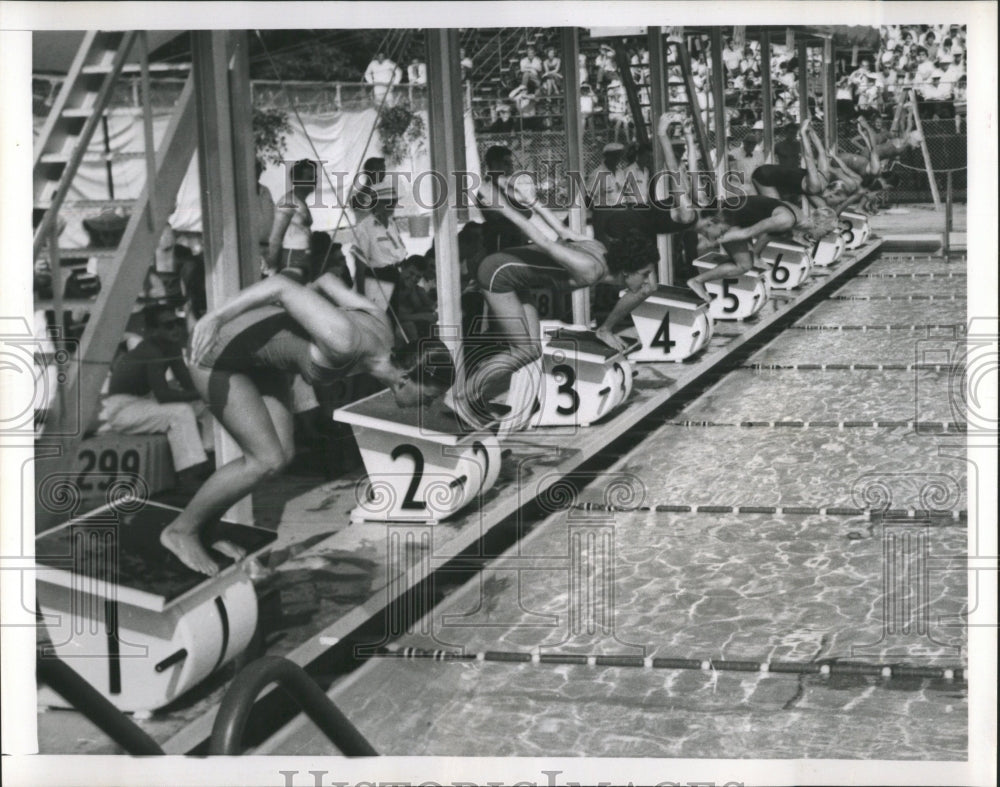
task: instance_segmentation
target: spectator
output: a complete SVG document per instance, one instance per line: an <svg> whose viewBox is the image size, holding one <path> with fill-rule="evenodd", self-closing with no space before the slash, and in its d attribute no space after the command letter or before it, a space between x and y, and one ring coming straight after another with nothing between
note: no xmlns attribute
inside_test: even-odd
<svg viewBox="0 0 1000 787"><path fill-rule="evenodd" d="M431 327L437 320L437 306L429 294L419 283L423 275L424 265L424 258L417 254L406 258L399 266L399 281L393 293L391 302L392 308L399 322L404 341L408 342L431 336Z"/></svg>
<svg viewBox="0 0 1000 787"><path fill-rule="evenodd" d="M511 92L509 96L514 102L520 118L520 127L525 130L536 130L540 128L539 120L536 116L537 110L536 98L534 93L528 92L528 88L521 84Z"/></svg>
<svg viewBox="0 0 1000 787"><path fill-rule="evenodd" d="M722 58L726 69L730 77L734 76L741 71L741 63L743 59L741 52L736 49L732 37L727 37L725 41L725 46L722 53Z"/></svg>
<svg viewBox="0 0 1000 787"><path fill-rule="evenodd" d="M752 132L745 136L741 144L736 147L732 154L733 162L733 170L739 174L743 192L748 195L757 194L752 182L752 174L757 168L765 163L763 152L759 145L759 138Z"/></svg>
<svg viewBox="0 0 1000 787"><path fill-rule="evenodd" d="M601 44L599 52L595 59L595 65L597 70L596 83L596 87L600 90L604 88L609 82L611 77L617 71L614 52L613 48L606 44Z"/></svg>
<svg viewBox="0 0 1000 787"><path fill-rule="evenodd" d="M268 255L271 230L274 224L275 208L274 200L269 189L260 182L260 178L265 168L263 162L258 158L255 162L255 170L257 181L257 200L255 206L257 213L256 217L258 232L258 241L262 258L266 259Z"/></svg>
<svg viewBox="0 0 1000 787"><path fill-rule="evenodd" d="M489 127L487 131L498 133L509 133L516 130L518 125L516 120L513 116L510 104L500 103L496 109L496 118Z"/></svg>
<svg viewBox="0 0 1000 787"><path fill-rule="evenodd" d="M303 158L294 164L291 171L291 187L276 207L270 234L266 268L262 272L265 276L276 273L288 266L295 266L307 271L310 267L309 256L312 216L306 200L315 190L318 182L319 168L316 162Z"/></svg>
<svg viewBox="0 0 1000 787"><path fill-rule="evenodd" d="M554 47L548 47L546 51L546 57L542 64L541 85L542 92L547 95L558 95L561 91L562 85L561 62Z"/></svg>
<svg viewBox="0 0 1000 787"><path fill-rule="evenodd" d="M393 216L397 203L397 194L394 184L384 181L373 187L375 200L371 209L365 212L354 228L355 243L353 252L356 257L358 289L370 300L382 308L387 308L399 276L398 265L407 257L407 250L394 221Z"/></svg>
<svg viewBox="0 0 1000 787"><path fill-rule="evenodd" d="M608 122L614 126L614 139L618 141L620 133L624 131L624 136L626 141L631 139L632 118L628 108L625 90L616 71L610 77L606 92Z"/></svg>
<svg viewBox="0 0 1000 787"><path fill-rule="evenodd" d="M369 210L373 205L376 198L372 189L375 185L384 181L386 173L386 166L385 159L381 157L371 157L366 159L356 177L353 192L352 190L350 205L356 214L360 211Z"/></svg>
<svg viewBox="0 0 1000 787"><path fill-rule="evenodd" d="M927 49L919 46L916 50L916 64L915 83L918 93L922 93L925 88L930 85L931 75L935 69L934 62L930 59L929 54Z"/></svg>
<svg viewBox="0 0 1000 787"><path fill-rule="evenodd" d="M155 305L144 309L145 337L136 347L120 356L113 365L107 394L102 401L99 431L127 434L166 433L175 469L182 486L188 488L199 485L211 470L208 456L213 450L212 418L195 388L182 355L185 333L184 321L169 306ZM167 371L173 374L173 384L167 380Z"/></svg>
<svg viewBox="0 0 1000 787"><path fill-rule="evenodd" d="M427 85L427 79L426 64L419 58L414 57L407 67L407 78L410 85L423 86Z"/></svg>
<svg viewBox="0 0 1000 787"><path fill-rule="evenodd" d="M580 85L580 111L584 129L587 130L592 127L592 115L600 108L596 102L596 98L592 89L588 83L584 83Z"/></svg>
<svg viewBox="0 0 1000 787"><path fill-rule="evenodd" d="M955 82L953 103L954 109L956 134L961 133L966 124L967 110L967 78L964 74Z"/></svg>
<svg viewBox="0 0 1000 787"><path fill-rule="evenodd" d="M952 55L952 61L944 71L942 82L955 86L959 80L965 76L964 53L960 50L953 50Z"/></svg>
<svg viewBox="0 0 1000 787"><path fill-rule="evenodd" d="M542 64L541 60L536 53L535 47L528 45L525 57L520 58L519 71L521 81L520 85L524 88L526 92L532 94L536 93L540 85L540 79L542 71Z"/></svg>
<svg viewBox="0 0 1000 787"><path fill-rule="evenodd" d="M921 118L951 119L954 115L954 110L952 104L952 88L951 84L943 82L944 73L936 68L931 74L931 84L924 89L923 98L920 108Z"/></svg>
<svg viewBox="0 0 1000 787"><path fill-rule="evenodd" d="M461 79L464 81L468 79L474 66L473 60L467 56L464 48L460 48L460 59Z"/></svg>
<svg viewBox="0 0 1000 787"><path fill-rule="evenodd" d="M618 206L622 201L622 189L625 182L623 162L624 152L624 146L617 142L611 142L604 146L602 154L602 162L593 172L587 184L587 195L591 208L604 208Z"/></svg>
<svg viewBox="0 0 1000 787"><path fill-rule="evenodd" d="M843 119L850 120L854 118L855 114L855 103L853 87L848 76L842 76L837 80L835 97L838 117Z"/></svg>
<svg viewBox="0 0 1000 787"><path fill-rule="evenodd" d="M590 75L587 57L583 52L578 55L578 77L580 85L589 85L590 81Z"/></svg>
<svg viewBox="0 0 1000 787"><path fill-rule="evenodd" d="M394 62L386 58L384 52L377 52L374 58L368 65L364 74L364 81L372 86L372 95L374 103L378 106L384 104L388 106L393 106L393 87L402 80L402 72Z"/></svg>
<svg viewBox="0 0 1000 787"><path fill-rule="evenodd" d="M626 164L623 174L622 203L629 205L644 205L649 203L651 176L653 169L652 148L649 143L642 144L633 143L630 147L626 156Z"/></svg>

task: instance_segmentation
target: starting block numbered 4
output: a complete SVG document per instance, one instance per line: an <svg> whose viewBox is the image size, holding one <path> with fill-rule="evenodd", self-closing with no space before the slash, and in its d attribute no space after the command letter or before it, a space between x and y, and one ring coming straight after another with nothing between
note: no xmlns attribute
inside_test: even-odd
<svg viewBox="0 0 1000 787"><path fill-rule="evenodd" d="M599 339L593 331L560 328L548 334L543 344L542 369L542 380L537 409L530 422L530 426L587 426L610 413L626 401L632 390L632 366L621 352L611 348Z"/></svg>
<svg viewBox="0 0 1000 787"><path fill-rule="evenodd" d="M438 403L417 409L399 409L390 391L382 391L336 410L333 415L335 420L351 424L368 476L366 492L351 514L352 521L435 523L453 514L492 487L498 476L501 460L499 442L490 431L464 431L453 415Z"/></svg>
<svg viewBox="0 0 1000 787"><path fill-rule="evenodd" d="M841 234L845 242L845 249L850 250L858 249L866 243L870 235L870 225L867 215L850 211L845 211L839 215L842 230Z"/></svg>
<svg viewBox="0 0 1000 787"><path fill-rule="evenodd" d="M816 241L812 250L812 257L813 265L820 267L825 267L833 264L839 259L845 250L846 242L842 234L835 233L830 233Z"/></svg>
<svg viewBox="0 0 1000 787"><path fill-rule="evenodd" d="M730 320L744 320L758 313L765 306L770 294L767 276L761 272L753 270L721 279L705 282L704 286L712 297L708 312L711 319ZM694 260L693 265L702 270L711 270L721 264L731 262L727 255L712 251Z"/></svg>
<svg viewBox="0 0 1000 787"><path fill-rule="evenodd" d="M768 242L760 253L760 261L767 266L766 276L771 290L790 290L801 285L807 281L811 272L812 262L811 257L807 249L797 243L773 240Z"/></svg>
<svg viewBox="0 0 1000 787"><path fill-rule="evenodd" d="M660 285L650 296L633 311L631 315L641 346L629 355L629 360L644 362L672 361L679 362L687 359L707 345L712 335L713 323L708 311L708 305L696 294L685 288Z"/></svg>
<svg viewBox="0 0 1000 787"><path fill-rule="evenodd" d="M227 566L213 578L193 572L168 553L159 541L160 531L177 517L180 509L149 502L133 501L103 507L44 533L36 539L37 599L49 640L44 650L57 656L121 710L132 712L152 711L171 702L247 649L257 625L257 596L244 562L237 565L213 551L213 558ZM250 557L268 547L277 535L272 531L220 521L212 535L240 545ZM39 703L60 707L67 704L50 689L39 694Z"/></svg>

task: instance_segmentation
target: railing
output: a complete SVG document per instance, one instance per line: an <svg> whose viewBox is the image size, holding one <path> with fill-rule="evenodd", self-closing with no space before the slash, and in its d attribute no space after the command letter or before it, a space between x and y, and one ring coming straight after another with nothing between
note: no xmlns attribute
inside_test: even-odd
<svg viewBox="0 0 1000 787"><path fill-rule="evenodd" d="M241 753L243 734L255 701L264 689L273 684L277 684L286 691L307 716L345 756L375 756L379 754L305 671L294 663L284 658L269 656L254 661L237 674L222 701L215 719L210 744L210 754L233 755Z"/></svg>
<svg viewBox="0 0 1000 787"><path fill-rule="evenodd" d="M70 704L130 755L157 755L165 753L157 743L85 680L57 657L37 653L36 664L38 678L59 694Z"/></svg>

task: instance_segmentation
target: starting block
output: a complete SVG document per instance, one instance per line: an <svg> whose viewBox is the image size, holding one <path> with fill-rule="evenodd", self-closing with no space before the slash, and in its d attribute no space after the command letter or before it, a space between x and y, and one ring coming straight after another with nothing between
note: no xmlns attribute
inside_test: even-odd
<svg viewBox="0 0 1000 787"><path fill-rule="evenodd" d="M792 242L770 240L760 252L760 261L767 266L766 276L771 290L790 290L801 285L807 281L811 272L812 260L808 250L799 244Z"/></svg>
<svg viewBox="0 0 1000 787"><path fill-rule="evenodd" d="M644 362L672 361L677 362L685 360L707 345L712 335L713 323L708 311L708 305L696 294L689 289L663 285L659 285L655 291L631 313L632 319L642 347L629 355L630 360Z"/></svg>
<svg viewBox="0 0 1000 787"><path fill-rule="evenodd" d="M867 215L850 211L845 211L839 215L842 233L845 243L845 249L852 250L859 248L866 243L870 235L870 225Z"/></svg>
<svg viewBox="0 0 1000 787"><path fill-rule="evenodd" d="M743 320L756 314L763 308L770 296L768 278L763 272L752 270L721 279L705 282L704 286L712 297L708 312L711 319L730 320ZM692 265L702 270L711 270L721 264L731 262L727 255L717 252L711 252L694 260Z"/></svg>
<svg viewBox="0 0 1000 787"><path fill-rule="evenodd" d="M402 409L397 406L390 391L382 391L333 411L334 420L351 424L368 476L365 496L351 513L352 521L435 523L453 514L493 486L499 474L501 456L497 437L486 429L469 432L439 401L422 408Z"/></svg>
<svg viewBox="0 0 1000 787"><path fill-rule="evenodd" d="M168 704L246 650L257 626L257 597L244 560L238 566L217 552L211 554L225 568L212 578L188 569L159 543L160 531L177 517L180 508L134 500L103 507L42 534L36 540L37 600L49 640L43 652L56 655L122 711L147 712ZM277 538L273 531L221 521L212 532L213 540L225 539L244 547L249 558L265 549ZM57 708L67 703L53 690L40 686L39 703Z"/></svg>
<svg viewBox="0 0 1000 787"><path fill-rule="evenodd" d="M842 234L836 233L830 233L816 241L813 247L812 254L813 265L820 267L826 267L836 262L841 256L846 246L846 241Z"/></svg>
<svg viewBox="0 0 1000 787"><path fill-rule="evenodd" d="M571 330L565 326L548 332L543 342L542 379L537 408L528 424L535 427L564 426L587 426L603 417L621 405L630 395L632 388L632 366L622 353L608 346L589 330Z"/></svg>

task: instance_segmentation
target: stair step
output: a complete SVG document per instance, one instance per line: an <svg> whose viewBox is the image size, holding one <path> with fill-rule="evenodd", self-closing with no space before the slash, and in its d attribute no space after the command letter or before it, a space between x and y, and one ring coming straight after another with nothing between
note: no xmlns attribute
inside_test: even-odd
<svg viewBox="0 0 1000 787"><path fill-rule="evenodd" d="M135 199L72 200L67 199L62 202L62 207L71 206L81 208L96 208L129 207L135 204ZM52 203L39 201L34 204L35 209L46 210L50 208Z"/></svg>
<svg viewBox="0 0 1000 787"><path fill-rule="evenodd" d="M102 258L113 258L117 253L118 249L115 247L81 247L77 248L59 248L60 260L87 258L95 257Z"/></svg>

